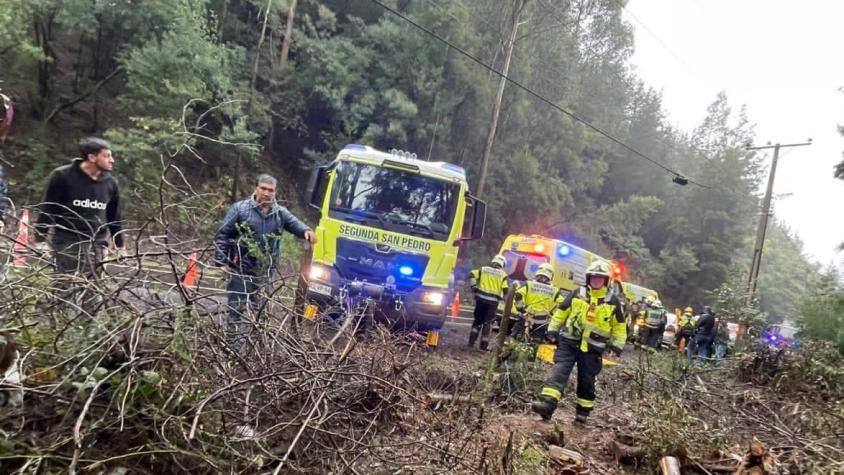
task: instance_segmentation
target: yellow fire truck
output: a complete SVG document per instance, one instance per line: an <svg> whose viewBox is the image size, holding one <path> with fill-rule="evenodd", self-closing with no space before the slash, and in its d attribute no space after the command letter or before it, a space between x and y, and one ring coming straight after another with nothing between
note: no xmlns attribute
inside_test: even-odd
<svg viewBox="0 0 844 475"><path fill-rule="evenodd" d="M399 151L381 152L367 146L351 144L344 147L333 162L314 171L306 191L306 199L321 215L316 231L318 239L309 272L306 314L313 314L315 308L350 308L361 302L374 305L378 316L403 326L422 330L439 329L445 321L447 308L454 294L454 271L460 241L482 238L485 219L485 203L470 195L464 168L448 163L417 160L414 155Z"/></svg>

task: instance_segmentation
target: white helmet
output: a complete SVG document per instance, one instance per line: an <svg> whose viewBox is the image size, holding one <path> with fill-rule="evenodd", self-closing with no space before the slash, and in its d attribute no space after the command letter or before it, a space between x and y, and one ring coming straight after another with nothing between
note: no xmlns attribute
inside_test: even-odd
<svg viewBox="0 0 844 475"><path fill-rule="evenodd" d="M492 258L491 262L492 266L497 265L503 269L506 265L506 261L505 257L499 254Z"/></svg>
<svg viewBox="0 0 844 475"><path fill-rule="evenodd" d="M548 263L544 263L539 265L538 269L535 274L536 278L543 277L547 278L549 282L553 280L553 273L554 275L553 267Z"/></svg>
<svg viewBox="0 0 844 475"><path fill-rule="evenodd" d="M596 260L589 265L586 270L585 274L588 280L589 276L597 275L604 276L610 279L610 267L608 263L601 261Z"/></svg>

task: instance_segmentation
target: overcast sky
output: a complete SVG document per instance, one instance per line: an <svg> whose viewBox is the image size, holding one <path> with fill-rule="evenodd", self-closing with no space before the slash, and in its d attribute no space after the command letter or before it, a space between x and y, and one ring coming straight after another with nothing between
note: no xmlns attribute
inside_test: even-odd
<svg viewBox="0 0 844 475"><path fill-rule="evenodd" d="M838 90L844 85L844 0L630 0L624 15L635 29L636 48L632 60L640 77L653 87L663 91L664 107L672 124L688 132L699 124L718 91L725 90L735 111L745 103L751 122L756 124L756 144L803 142L811 136L814 145L781 151L774 189L775 196L780 195L775 204L775 214L803 238L807 255L824 265L832 262L844 270L844 253L836 252L835 247L844 240L844 181L834 179L832 167L842 159L844 140L835 127L844 123L844 94Z"/></svg>

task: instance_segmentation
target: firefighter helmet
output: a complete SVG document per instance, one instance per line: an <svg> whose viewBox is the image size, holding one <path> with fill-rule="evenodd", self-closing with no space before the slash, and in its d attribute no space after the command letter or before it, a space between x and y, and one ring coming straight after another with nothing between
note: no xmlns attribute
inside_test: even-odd
<svg viewBox="0 0 844 475"><path fill-rule="evenodd" d="M593 261L587 268L585 274L586 282L587 286L589 283L590 277L595 276L600 276L606 278L604 286L608 285L610 280L610 267L608 263L601 261Z"/></svg>
<svg viewBox="0 0 844 475"><path fill-rule="evenodd" d="M689 306L690 307L686 307L684 311L684 314L688 315L692 315L693 313L693 308Z"/></svg>
<svg viewBox="0 0 844 475"><path fill-rule="evenodd" d="M553 267L548 263L544 263L539 265L539 267L535 274L536 278L543 277L547 278L549 282L553 279Z"/></svg>
<svg viewBox="0 0 844 475"><path fill-rule="evenodd" d="M492 266L497 266L501 268L505 267L506 265L506 259L501 254L494 256L491 261Z"/></svg>

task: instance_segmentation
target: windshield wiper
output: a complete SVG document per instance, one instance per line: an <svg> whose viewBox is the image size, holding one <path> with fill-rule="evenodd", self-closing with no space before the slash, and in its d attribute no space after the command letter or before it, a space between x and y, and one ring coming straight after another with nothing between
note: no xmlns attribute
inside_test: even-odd
<svg viewBox="0 0 844 475"><path fill-rule="evenodd" d="M394 224L403 225L407 226L411 228L411 232L415 232L426 237L434 238L435 234L432 228L428 225L407 220L397 217L391 215L387 215L388 220Z"/></svg>
<svg viewBox="0 0 844 475"><path fill-rule="evenodd" d="M367 218L372 218L378 221L382 228L386 228L386 222L380 214L375 212L364 210L354 210L349 208L339 207L335 207L330 209L332 210L351 215L354 217L358 217L355 215L360 215Z"/></svg>

